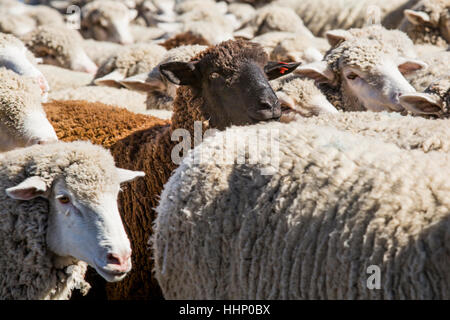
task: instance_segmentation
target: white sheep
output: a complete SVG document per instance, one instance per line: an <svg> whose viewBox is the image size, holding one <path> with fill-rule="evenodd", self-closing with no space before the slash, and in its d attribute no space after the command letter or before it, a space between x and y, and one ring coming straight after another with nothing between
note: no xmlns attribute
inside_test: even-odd
<svg viewBox="0 0 450 320"><path fill-rule="evenodd" d="M16 36L20 36L29 32L30 32L36 28L36 21L32 18L26 15L20 14L17 15L11 14L2 8L0 6L0 13L1 17L0 22L0 32L6 33L8 34L12 34Z"/></svg>
<svg viewBox="0 0 450 320"><path fill-rule="evenodd" d="M338 112L334 106L328 101L326 97L315 84L314 80L295 75L287 75L289 76L282 77L271 82L271 85L275 92L285 112L293 111L305 117L309 117L326 113L336 113Z"/></svg>
<svg viewBox="0 0 450 320"><path fill-rule="evenodd" d="M0 248L0 299L68 299L73 289L78 288L85 292L90 288L84 280L86 263L95 268L100 275L108 281L120 281L131 268L131 253L130 244L122 224L117 205L117 197L122 183L144 175L143 172L136 172L117 168L109 151L86 142L78 142L68 143L59 142L43 146L38 145L9 152L0 158L0 240L2 244Z"/></svg>
<svg viewBox="0 0 450 320"><path fill-rule="evenodd" d="M428 116L440 118L450 118L450 72L446 77L432 82L428 88L422 93L416 93L406 94L400 97L400 102L404 107L407 110L415 114L423 116Z"/></svg>
<svg viewBox="0 0 450 320"><path fill-rule="evenodd" d="M20 147L30 146L37 143L42 144L56 141L57 137L54 129L47 119L45 112L41 104L41 90L36 80L33 78L21 76L10 70L4 68L0 68L0 152L8 151Z"/></svg>
<svg viewBox="0 0 450 320"><path fill-rule="evenodd" d="M385 142L379 139L332 128L333 121L325 126L307 123L311 118L302 123L294 122L286 124L272 123L225 131L205 140L187 156L166 184L158 208L151 245L154 251L154 272L166 299L245 299L450 299L448 263L449 253L446 236L450 217L450 152L425 152L399 147L396 143L398 136L390 135ZM393 131L413 138L408 148L414 149L416 144L413 133L424 121L432 122L432 127L446 128L446 140L450 138L449 121L395 116L395 121L390 122ZM377 289L373 291L373 270L377 270L381 280ZM434 134L432 129L427 134L430 139ZM398 126L409 130L397 130Z"/></svg>
<svg viewBox="0 0 450 320"><path fill-rule="evenodd" d="M296 71L297 74L316 80L320 88L327 98L338 110L353 111L363 111L367 110L374 111L395 111L399 112L404 110L399 101L400 95L416 91L404 77L427 66L419 60L399 55L398 49L388 43L374 39L358 38L352 38L339 44L328 52L322 61L300 66Z"/></svg>
<svg viewBox="0 0 450 320"><path fill-rule="evenodd" d="M421 0L413 7L404 11L404 18L400 24L399 29L407 33L416 44L433 44L444 48L448 46L450 42L450 0Z"/></svg>
<svg viewBox="0 0 450 320"><path fill-rule="evenodd" d="M280 61L291 62L295 61L309 63L322 60L325 52L329 49L329 45L325 39L321 38L312 38L294 32L291 37L286 38L280 41L273 49L270 54L271 59Z"/></svg>
<svg viewBox="0 0 450 320"><path fill-rule="evenodd" d="M81 34L86 38L91 38L96 40L116 42L122 44L131 44L134 40L130 32L129 23L135 18L137 14L136 10L130 10L126 5L119 1L101 0L97 0L88 3L81 8Z"/></svg>
<svg viewBox="0 0 450 320"><path fill-rule="evenodd" d="M301 18L291 8L272 5L268 5L258 9L252 19L243 25L242 28L233 33L235 37L243 37L251 40L254 37L269 32L287 32L298 33L311 38L314 38L313 34L305 26Z"/></svg>
<svg viewBox="0 0 450 320"><path fill-rule="evenodd" d="M435 51L434 50L426 54L424 54L420 57L428 66L428 68L412 74L407 77L408 80L416 90L421 91L425 90L434 80L446 77L450 74L450 51L443 51L445 50Z"/></svg>
<svg viewBox="0 0 450 320"><path fill-rule="evenodd" d="M361 28L365 25L375 23L382 23L391 28L396 26L384 20L389 18L393 15L398 19L398 15L418 0L394 0L390 1L380 0L339 0L335 1L323 0L304 0L300 1L294 0L278 0L273 3L279 6L286 6L295 10L295 11L303 21L306 27L316 36L323 36L326 31L337 29Z"/></svg>
<svg viewBox="0 0 450 320"><path fill-rule="evenodd" d="M415 59L419 56L417 48L407 34L398 30L390 30L378 24L367 26L360 28L353 28L346 30L339 29L326 31L325 36L329 44L333 47L335 47L345 40L361 38L376 40L383 43L387 43L397 50L399 55L408 58Z"/></svg>
<svg viewBox="0 0 450 320"><path fill-rule="evenodd" d="M0 32L10 33L16 36L22 35L33 30L37 27L47 25L64 26L64 19L62 15L54 9L43 5L26 5L18 1L8 1L8 3L3 2L0 8L0 14L2 18L0 21Z"/></svg>
<svg viewBox="0 0 450 320"><path fill-rule="evenodd" d="M4 67L11 70L20 75L31 77L36 79L42 91L42 100L46 101L48 93L50 89L47 80L37 68L37 61L33 55L24 45L21 41L12 35L0 33L0 67Z"/></svg>
<svg viewBox="0 0 450 320"><path fill-rule="evenodd" d="M95 74L97 70L97 66L87 55L82 46L83 40L78 31L61 26L42 26L22 36L21 39L27 47L37 57L42 59L44 64L49 64L73 70Z"/></svg>
<svg viewBox="0 0 450 320"><path fill-rule="evenodd" d="M336 114L328 113L318 117L304 118L292 113L283 116L281 121L287 123L295 120L299 126L312 124L320 126L327 126L357 134L378 139L386 143L393 143L401 149L410 150L419 150L425 153L429 153L433 151L438 152L450 153L450 145L448 120L431 120L419 117L405 116L396 113L380 112L345 112Z"/></svg>
<svg viewBox="0 0 450 320"><path fill-rule="evenodd" d="M97 85L120 87L119 81L131 76L150 71L155 66L160 62L167 50L163 47L159 45L150 43L139 43L126 46L107 59L107 61L100 66L94 78L94 83Z"/></svg>

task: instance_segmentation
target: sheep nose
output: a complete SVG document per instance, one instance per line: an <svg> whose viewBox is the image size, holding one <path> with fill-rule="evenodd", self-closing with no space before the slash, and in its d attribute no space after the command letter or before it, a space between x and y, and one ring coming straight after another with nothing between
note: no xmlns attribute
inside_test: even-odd
<svg viewBox="0 0 450 320"><path fill-rule="evenodd" d="M393 102L398 103L400 102L400 98L402 95L402 93L398 92L393 94L392 93L392 98Z"/></svg>
<svg viewBox="0 0 450 320"><path fill-rule="evenodd" d="M260 110L270 110L272 113L274 118L275 117L280 117L281 115L281 106L280 102L276 99L265 98L265 99L260 100L259 107L260 105Z"/></svg>
<svg viewBox="0 0 450 320"><path fill-rule="evenodd" d="M112 268L117 271L121 272L125 272L129 271L129 260L131 256L131 252L129 252L122 255L115 253L108 253L107 256L107 264Z"/></svg>
<svg viewBox="0 0 450 320"><path fill-rule="evenodd" d="M44 76L38 76L37 80L38 82L38 84L43 94L47 93L49 91L49 87L47 82Z"/></svg>

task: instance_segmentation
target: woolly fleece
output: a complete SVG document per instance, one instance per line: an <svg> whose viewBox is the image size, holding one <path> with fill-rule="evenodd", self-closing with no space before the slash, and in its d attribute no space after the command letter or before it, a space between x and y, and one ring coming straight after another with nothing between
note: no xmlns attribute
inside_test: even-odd
<svg viewBox="0 0 450 320"><path fill-rule="evenodd" d="M279 168L271 175L262 175L263 164L224 165L217 162L225 154L236 162L235 156L224 139L229 132L223 132L205 141L186 158L165 186L157 211L158 215L154 226L153 249L155 261L155 275L167 299L450 299L450 274L448 270L449 249L446 235L450 222L450 154L401 149L393 144L324 126L291 124L263 124L235 130L231 135L235 142L253 134L255 129L276 129L279 133ZM368 290L368 266L379 266L381 274L381 290ZM270 154L269 144L265 141L259 146L258 155ZM192 159L199 156L200 149L208 153L209 157L197 164Z"/></svg>

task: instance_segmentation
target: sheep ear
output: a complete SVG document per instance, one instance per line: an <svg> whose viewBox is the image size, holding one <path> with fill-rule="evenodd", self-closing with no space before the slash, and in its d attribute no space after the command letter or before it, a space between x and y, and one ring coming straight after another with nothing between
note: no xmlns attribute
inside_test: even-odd
<svg viewBox="0 0 450 320"><path fill-rule="evenodd" d="M160 65L159 69L161 74L165 77L171 82L178 85L193 85L197 83L198 79L196 73L196 62L171 62L165 63Z"/></svg>
<svg viewBox="0 0 450 320"><path fill-rule="evenodd" d="M334 74L325 61L317 61L319 62L314 62L301 67L296 70L297 74L310 78L320 83L332 83L334 80Z"/></svg>
<svg viewBox="0 0 450 320"><path fill-rule="evenodd" d="M120 168L116 168L117 170L118 175L120 183L129 182L139 177L143 177L145 176L145 172L139 171L133 171L125 169Z"/></svg>
<svg viewBox="0 0 450 320"><path fill-rule="evenodd" d="M48 188L44 180L38 176L34 176L26 179L22 182L16 186L6 189L6 193L10 198L20 200L29 200L33 199L37 197L42 197L47 198L47 192Z"/></svg>
<svg viewBox="0 0 450 320"><path fill-rule="evenodd" d="M416 25L422 25L430 22L431 20L430 16L426 13L421 11L416 11L408 9L406 9L405 11L404 9L404 14L408 21L413 24Z"/></svg>
<svg viewBox="0 0 450 320"><path fill-rule="evenodd" d="M419 70L425 69L429 66L428 65L422 61L418 60L414 60L402 58L400 58L400 60L398 64L398 68L400 72L404 75L410 74Z"/></svg>
<svg viewBox="0 0 450 320"><path fill-rule="evenodd" d="M284 62L276 62L270 61L265 65L264 70L269 80L273 80L280 77L288 74L294 71L301 63L301 62L286 63Z"/></svg>
<svg viewBox="0 0 450 320"><path fill-rule="evenodd" d="M353 37L352 36L347 30L340 29L337 29L333 30L327 31L325 35L329 44L333 47L335 47L341 42L349 39Z"/></svg>
<svg viewBox="0 0 450 320"><path fill-rule="evenodd" d="M442 106L443 102L440 98L436 96L423 93L412 93L408 94L403 94L400 98L400 102L403 107L415 114L434 114L438 113L442 110Z"/></svg>
<svg viewBox="0 0 450 320"><path fill-rule="evenodd" d="M156 78L154 78L148 79L149 75L147 73L143 73L125 79L118 82L125 87L130 90L139 91L148 91L155 88L161 88L162 81L160 79L158 82Z"/></svg>
<svg viewBox="0 0 450 320"><path fill-rule="evenodd" d="M124 79L124 75L119 72L115 69L114 71L100 78L93 80L93 83L98 86L107 86L111 87L120 88L121 86L120 81Z"/></svg>

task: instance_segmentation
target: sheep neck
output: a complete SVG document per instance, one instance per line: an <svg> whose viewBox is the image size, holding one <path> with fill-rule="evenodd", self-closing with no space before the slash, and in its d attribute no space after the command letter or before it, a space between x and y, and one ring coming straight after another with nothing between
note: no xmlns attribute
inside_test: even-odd
<svg viewBox="0 0 450 320"><path fill-rule="evenodd" d="M171 134L178 129L183 129L188 130L192 139L194 136L194 123L197 121L202 122L202 134L208 129L209 125L203 114L203 110L205 110L205 101L201 95L201 92L197 89L189 87L180 87L177 91L177 95L174 104L174 112L171 120L170 133Z"/></svg>

